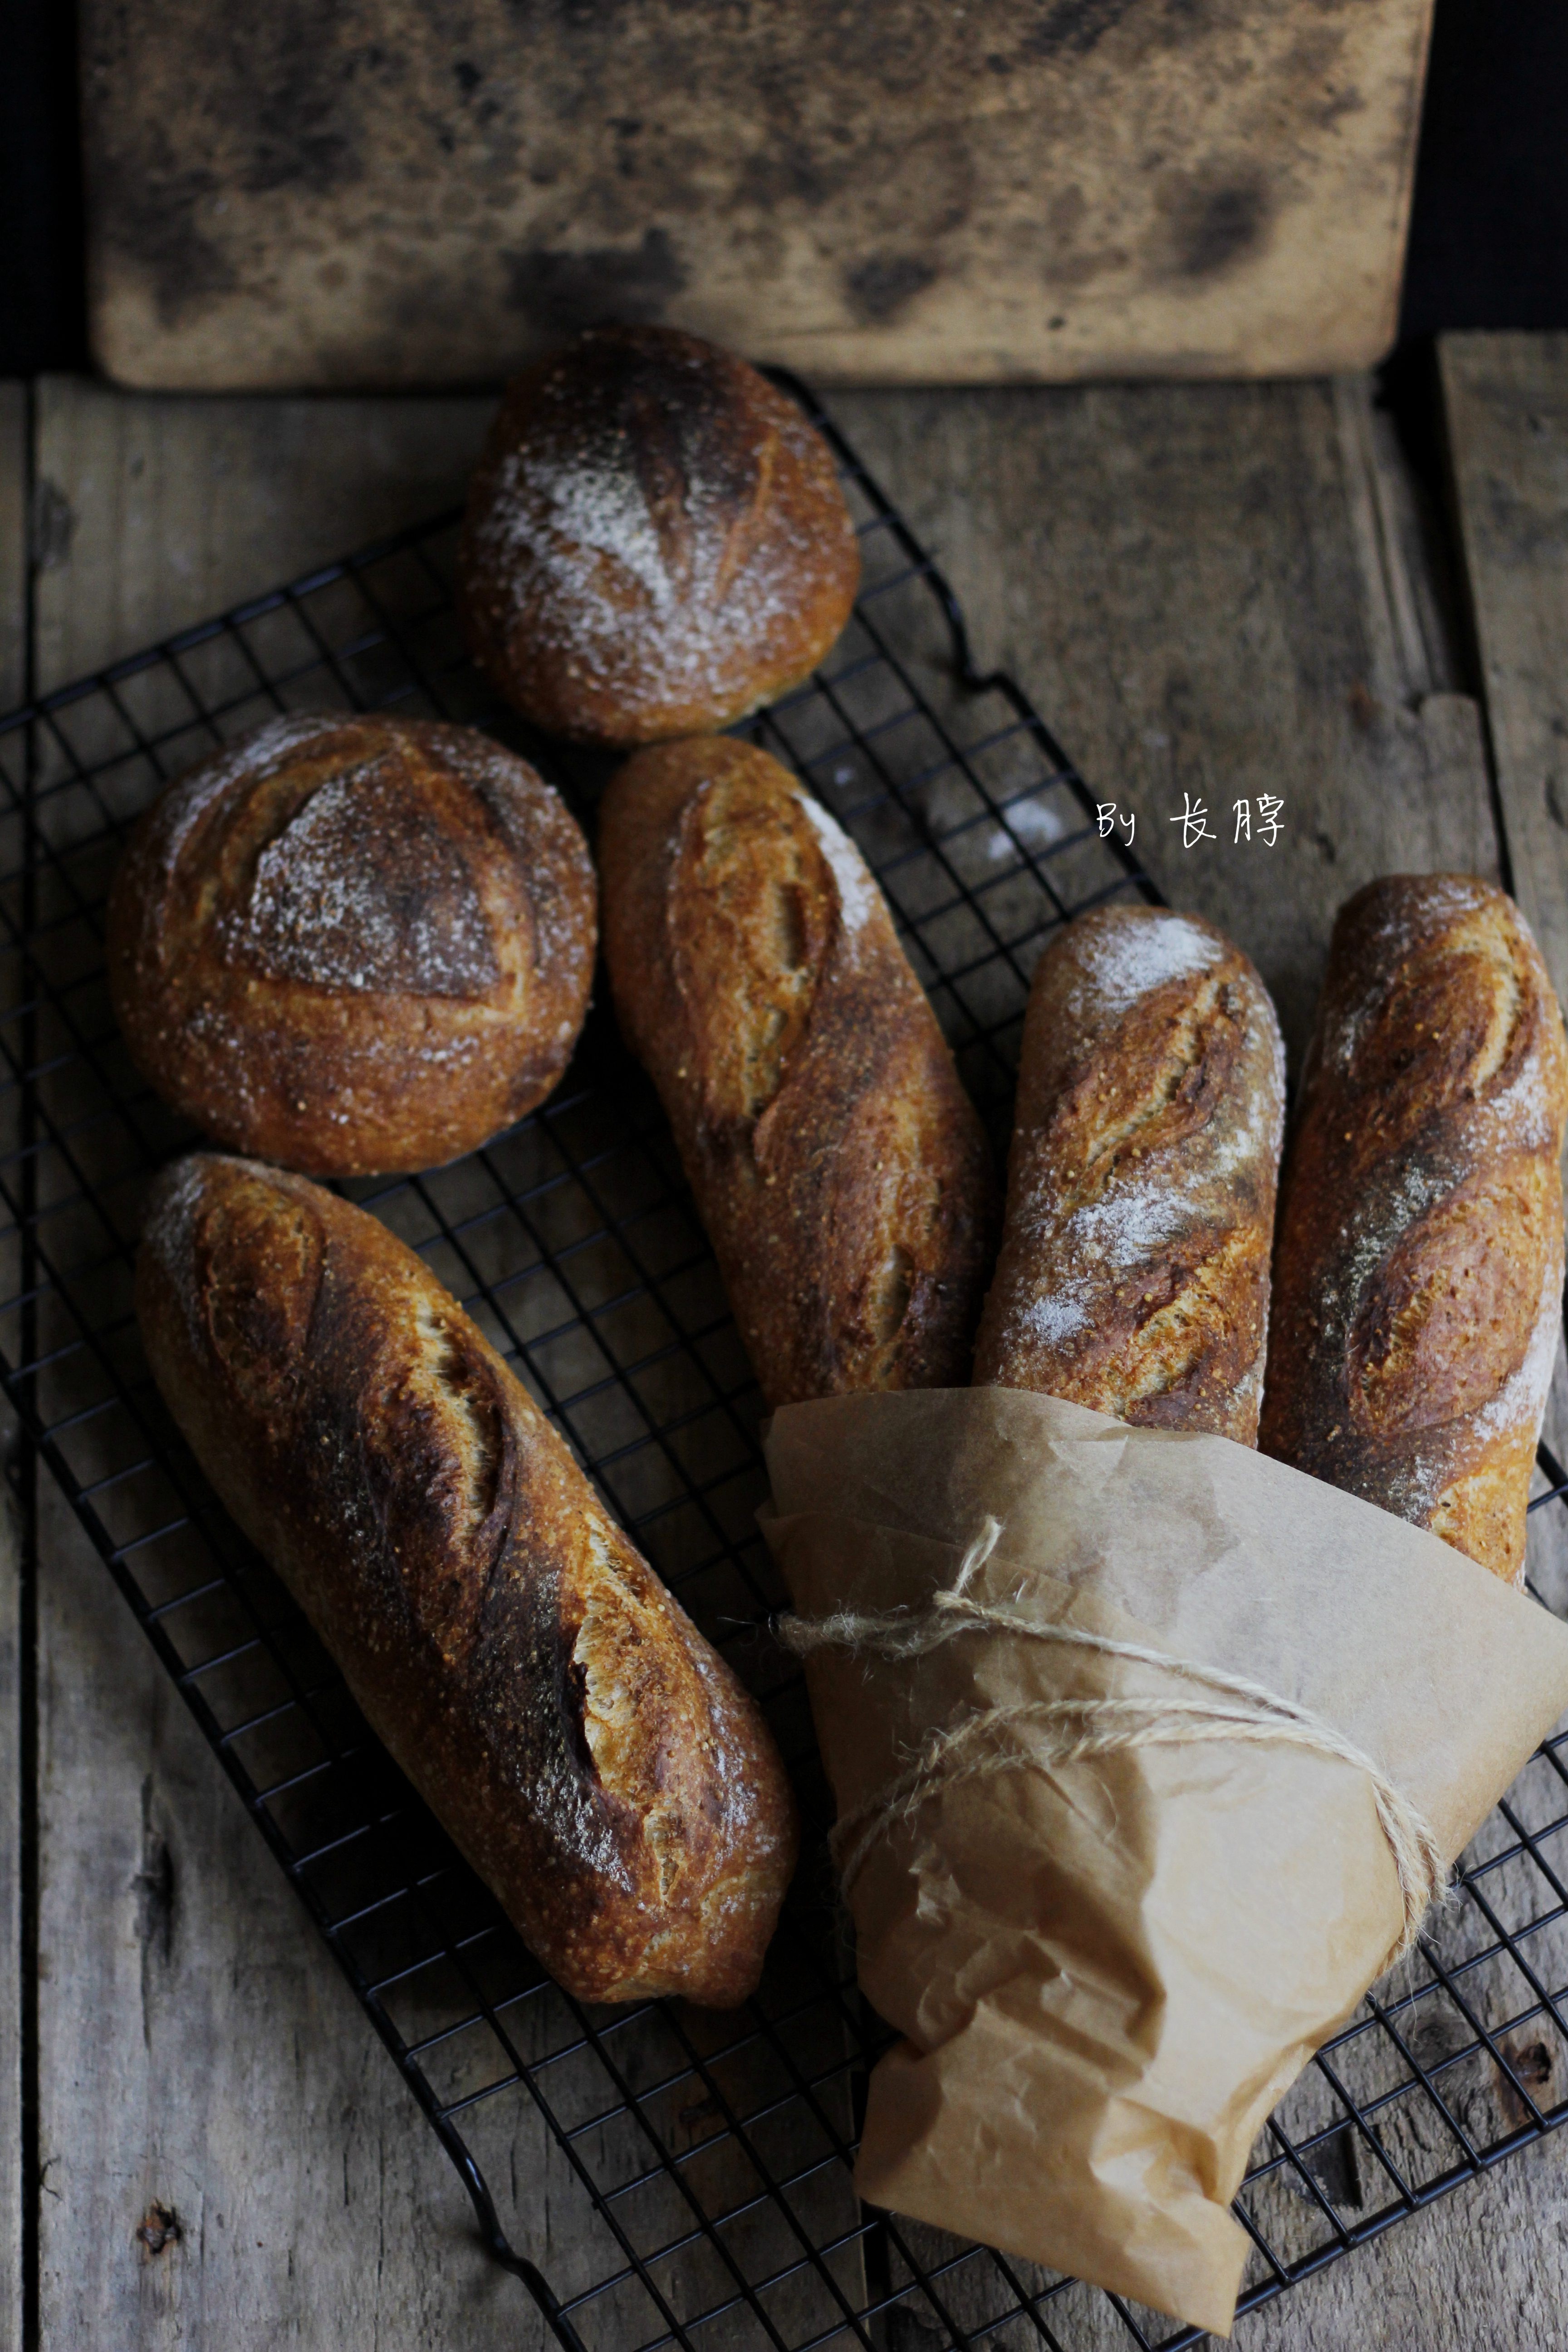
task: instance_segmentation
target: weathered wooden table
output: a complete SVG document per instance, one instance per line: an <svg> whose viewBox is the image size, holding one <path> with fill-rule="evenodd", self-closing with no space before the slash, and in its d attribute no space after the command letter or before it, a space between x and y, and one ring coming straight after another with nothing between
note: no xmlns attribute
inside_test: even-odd
<svg viewBox="0 0 1568 2352"><path fill-rule="evenodd" d="M1137 817L1139 847L1173 900L1214 914L1258 960L1299 1056L1334 907L1376 872L1453 866L1505 877L1526 906L1568 997L1568 338L1458 338L1440 355L1453 511L1429 510L1366 382L840 395L832 406L952 576L980 652L1023 680L1101 795ZM45 1486L36 1583L0 1574L0 2225L13 2292L0 2313L0 2348L313 2347L524 2345L540 2339L531 2305L476 2252L465 2196L84 1541ZM123 396L72 380L0 389L0 707L7 707L455 499L490 406L487 399L212 400ZM1240 2325L1246 2352L1568 2342L1568 2148L1551 2143L1504 2166ZM1278 844L1234 842L1236 800L1281 799ZM552 2271L572 2225L544 2205L530 2249ZM1184 849L1176 814L1202 799L1215 837Z"/></svg>

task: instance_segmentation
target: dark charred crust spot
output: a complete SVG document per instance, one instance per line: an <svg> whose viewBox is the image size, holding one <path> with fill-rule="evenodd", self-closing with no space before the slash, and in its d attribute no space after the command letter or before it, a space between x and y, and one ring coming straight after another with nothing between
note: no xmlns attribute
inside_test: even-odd
<svg viewBox="0 0 1568 2352"><path fill-rule="evenodd" d="M1021 47L1026 54L1042 58L1089 55L1130 13L1139 0L1051 0L1023 37Z"/></svg>
<svg viewBox="0 0 1568 2352"><path fill-rule="evenodd" d="M1175 266L1183 275L1194 279L1221 276L1255 253L1264 243L1271 218L1272 200L1268 182L1258 173L1243 169L1234 174L1178 176L1165 189L1162 205L1168 217L1170 243Z"/></svg>
<svg viewBox="0 0 1568 2352"><path fill-rule="evenodd" d="M916 255L875 253L845 275L845 298L851 313L864 324L887 325L900 317L917 296L936 280L940 271L934 262Z"/></svg>
<svg viewBox="0 0 1568 2352"><path fill-rule="evenodd" d="M201 226L201 214L216 192L216 176L211 170L179 160L164 126L156 125L125 155L111 150L101 156L89 194L90 212L98 232L109 247L123 256L148 286L161 328L175 329L221 298L237 290L239 282L234 264Z"/></svg>
<svg viewBox="0 0 1568 2352"><path fill-rule="evenodd" d="M618 321L636 324L657 322L688 284L688 271L666 229L650 226L636 247L598 247L584 251L535 247L507 256L508 304L541 331L559 335Z"/></svg>

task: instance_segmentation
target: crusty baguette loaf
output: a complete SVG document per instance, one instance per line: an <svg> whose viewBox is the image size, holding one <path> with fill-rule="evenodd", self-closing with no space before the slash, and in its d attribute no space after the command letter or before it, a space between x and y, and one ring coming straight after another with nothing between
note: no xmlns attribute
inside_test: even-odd
<svg viewBox="0 0 1568 2352"><path fill-rule="evenodd" d="M656 1082L768 1405L849 1391L963 1383L992 1223L992 1182L986 1141L926 999L899 945L886 905L853 844L795 780L763 751L730 739L701 739L641 751L616 777L603 803L599 836L606 961L623 1033Z"/></svg>
<svg viewBox="0 0 1568 2352"><path fill-rule="evenodd" d="M1250 1444L1256 1440L1268 1327L1268 1270L1283 1115L1284 1056L1272 1003L1248 961L1206 921L1139 905L1110 905L1078 919L1052 941L1037 966L1026 1013L1001 1254L977 1339L974 1381L1048 1392L1141 1424L1215 1432Z"/></svg>
<svg viewBox="0 0 1568 2352"><path fill-rule="evenodd" d="M1522 1572L1528 1490L1561 1320L1564 1215L1560 1165L1568 1106L1568 1055L1560 1011L1540 953L1517 909L1501 891L1472 877L1383 878L1352 897L1337 919L1284 1181L1261 1444L1267 1452L1436 1533L1504 1579Z"/></svg>
<svg viewBox="0 0 1568 2352"><path fill-rule="evenodd" d="M526 1391L420 1260L372 1217L301 1179L243 1160L200 1154L167 1171L156 1187L137 1268L137 1312L157 1384L221 1499L288 1584L335 1658L365 1716L547 1967L574 1996L611 2001L665 1992L728 2007L753 1989L795 1853L794 1805L762 1716L609 1516Z"/></svg>

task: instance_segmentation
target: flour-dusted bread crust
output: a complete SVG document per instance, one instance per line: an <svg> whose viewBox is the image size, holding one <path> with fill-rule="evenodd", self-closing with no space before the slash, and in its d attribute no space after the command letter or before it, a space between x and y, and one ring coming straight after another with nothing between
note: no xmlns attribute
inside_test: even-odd
<svg viewBox="0 0 1568 2352"><path fill-rule="evenodd" d="M474 658L516 709L543 729L574 739L627 746L720 728L806 677L848 620L859 578L858 546L827 446L796 405L743 362L684 332L651 326L596 328L510 384L472 479L458 562L458 607Z"/></svg>
<svg viewBox="0 0 1568 2352"><path fill-rule="evenodd" d="M422 1262L371 1216L301 1179L245 1160L199 1154L167 1171L155 1189L137 1268L137 1313L157 1384L222 1501L285 1580L336 1660L368 1720L552 1973L575 1997L613 2001L667 1993L728 2007L753 1990L796 1852L794 1808L779 1759L757 1708L617 1527L530 1396Z"/></svg>
<svg viewBox="0 0 1568 2352"><path fill-rule="evenodd" d="M1047 1392L1140 1424L1214 1432L1249 1444L1256 1441L1268 1329L1269 1263L1284 1107L1284 1057L1273 1005L1248 960L1205 920L1138 905L1110 905L1075 919L1040 956L1026 1010L1001 1254L977 1339L974 1381Z"/></svg>
<svg viewBox="0 0 1568 2352"><path fill-rule="evenodd" d="M603 803L599 834L606 962L622 1031L657 1083L746 1346L769 1406L858 1390L964 1383L993 1223L992 1176L986 1142L927 1000L898 942L885 902L852 842L795 779L763 751L730 739L708 739L640 751L616 777Z"/></svg>
<svg viewBox="0 0 1568 2352"><path fill-rule="evenodd" d="M219 1142L312 1174L342 1175L423 1170L468 1152L542 1099L565 1068L585 1013L595 951L595 883L584 840L558 795L529 765L470 729L379 717L291 715L273 720L176 780L142 818L115 878L107 917L109 976L113 1006L133 1059L159 1093Z"/></svg>
<svg viewBox="0 0 1568 2352"><path fill-rule="evenodd" d="M1261 1445L1270 1454L1435 1532L1505 1580L1522 1574L1528 1490L1562 1318L1563 1207L1560 1164L1568 1108L1568 1056L1562 1015L1541 955L1519 911L1501 891L1473 877L1387 877L1352 896L1337 919L1284 1182Z"/></svg>

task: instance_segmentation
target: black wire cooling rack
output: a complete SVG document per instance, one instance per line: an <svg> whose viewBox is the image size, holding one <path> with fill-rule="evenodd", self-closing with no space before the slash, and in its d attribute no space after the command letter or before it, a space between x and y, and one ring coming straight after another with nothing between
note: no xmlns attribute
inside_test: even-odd
<svg viewBox="0 0 1568 2352"><path fill-rule="evenodd" d="M457 2168L491 2254L523 2279L538 2306L537 2334L581 2352L862 2345L878 2352L1193 2346L1200 2336L1113 2296L857 2204L849 2176L861 2090L883 2034L860 2000L822 1845L828 1812L799 1676L764 1635L778 1592L752 1516L764 1488L756 1433L762 1408L655 1099L599 1008L554 1098L479 1153L432 1174L346 1188L423 1253L534 1390L657 1568L764 1699L802 1795L808 1850L756 2000L723 2017L670 2003L584 2009L547 1979L366 1730L297 1608L222 1514L151 1385L131 1309L132 1258L148 1179L191 1135L142 1085L120 1045L103 983L102 904L129 823L167 777L279 709L396 709L479 723L534 758L591 821L595 766L532 741L489 697L461 652L448 590L457 519L448 516L273 592L0 721L0 1376L25 1433L61 1487ZM943 581L827 419L792 384L836 450L861 536L866 579L853 621L821 674L744 730L796 769L858 839L877 872L978 1104L1005 1142L1021 1017L1033 959L1056 924L1116 893L1156 893L1097 832L1092 799L1016 685L974 674L960 612ZM1246 2311L1568 2118L1565 1741L1542 1748L1478 1841L1439 1929L1326 2048L1268 2126L1237 2207L1254 2245L1241 2306ZM1546 1455L1531 1553L1538 1582L1568 1592L1563 1474ZM549 2211L557 2252L546 2277L535 2234Z"/></svg>

